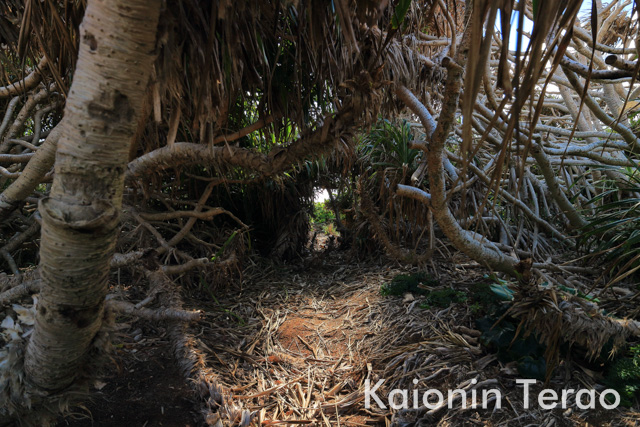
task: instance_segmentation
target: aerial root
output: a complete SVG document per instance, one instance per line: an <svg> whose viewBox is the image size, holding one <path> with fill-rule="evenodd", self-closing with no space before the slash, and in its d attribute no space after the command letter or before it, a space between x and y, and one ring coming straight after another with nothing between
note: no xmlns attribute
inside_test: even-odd
<svg viewBox="0 0 640 427"><path fill-rule="evenodd" d="M138 307L130 302L113 300L108 300L107 305L109 308L119 313L138 317L153 321L170 320L186 322L192 322L200 320L202 313L200 310L193 311L181 310L170 308L151 309L142 307Z"/></svg>

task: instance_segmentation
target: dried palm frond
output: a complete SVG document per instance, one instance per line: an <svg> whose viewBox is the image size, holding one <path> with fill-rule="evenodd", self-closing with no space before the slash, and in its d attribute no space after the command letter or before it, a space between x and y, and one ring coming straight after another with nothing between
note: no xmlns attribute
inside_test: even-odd
<svg viewBox="0 0 640 427"><path fill-rule="evenodd" d="M520 320L518 331L524 331L524 337L535 332L546 347L545 356L547 363L547 380L558 363L560 346L564 343L584 349L588 358L593 359L599 356L607 344L613 353L623 347L629 334L638 335L637 322L620 320L607 316L595 303L584 298L567 294L549 287L541 288L534 284L531 274L531 259L522 262L518 265L520 277L513 303L506 314Z"/></svg>

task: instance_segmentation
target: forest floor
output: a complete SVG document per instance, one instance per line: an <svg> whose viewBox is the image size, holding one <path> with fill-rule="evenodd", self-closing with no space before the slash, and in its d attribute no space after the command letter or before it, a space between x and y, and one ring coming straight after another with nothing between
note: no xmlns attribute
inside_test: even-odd
<svg viewBox="0 0 640 427"><path fill-rule="evenodd" d="M516 362L502 362L495 353L480 344L476 321L486 313L487 296L478 291L487 285L483 267L456 253L435 260L423 268L432 279L421 290L453 289L454 298L447 307L419 291L384 296L380 289L400 274L415 273L417 269L402 268L389 261L358 261L349 252L335 251L317 252L293 265L279 265L261 259L245 270L242 287L217 291L215 301L203 290L183 291L186 308L205 310L203 320L189 327L198 349L207 356L207 364L217 375L216 381L229 391L233 403L255 414L253 425L382 426L448 426L475 425L498 426L638 426L640 413L629 408L580 410L574 404L565 409L541 410L535 400L526 410ZM118 319L125 322L118 337L113 367L97 388L90 403L59 423L70 426L204 426L199 403L176 365L164 325L132 319ZM413 406L413 390L439 389L446 399L447 390L465 388L469 393L476 388L480 404L483 389L501 390L500 409L493 398L486 409L463 407L458 399L449 410L445 405L429 410L419 403L420 409L398 410L382 409L373 401L370 409L365 407L364 383L368 378L373 386L381 379L386 380L375 393L388 406L391 388L408 389L409 406ZM539 381L531 387L532 397L543 388L558 390L593 386L597 377L588 367L562 362L547 387Z"/></svg>

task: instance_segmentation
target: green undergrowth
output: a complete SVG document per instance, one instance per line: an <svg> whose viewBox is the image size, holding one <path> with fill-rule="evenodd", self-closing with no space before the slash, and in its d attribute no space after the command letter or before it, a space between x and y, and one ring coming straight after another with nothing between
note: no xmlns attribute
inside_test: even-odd
<svg viewBox="0 0 640 427"><path fill-rule="evenodd" d="M420 307L424 309L445 308L455 304L466 304L475 320L475 328L482 333L479 341L487 350L496 354L499 361L504 364L512 364L517 370L520 378L534 378L541 381L546 380L548 362L545 358L546 348L535 331L526 335L520 329L520 320L505 314L514 297L514 291L510 282L492 275L486 276L484 281L470 285L465 291L442 287L438 280L423 272L396 275L389 283L382 284L380 291L383 296L402 296L408 292L421 299ZM585 358L585 349L574 348L563 342L560 348L561 354L573 353L573 363L584 364L594 371L602 375L601 380L607 387L615 390L620 394L622 406L634 406L640 396L640 345L633 346L614 359L608 358L613 345L607 344L598 357L593 360ZM598 304L599 300L592 296L583 294L576 289L561 286L557 290Z"/></svg>
<svg viewBox="0 0 640 427"><path fill-rule="evenodd" d="M406 293L410 293L420 295L426 295L430 292L427 288L439 285L439 281L426 273L422 272L407 274L400 274L394 277L391 282L382 285L380 291L383 296L401 296Z"/></svg>
<svg viewBox="0 0 640 427"><path fill-rule="evenodd" d="M606 366L604 379L605 385L616 390L620 394L621 400L621 405L629 407L634 405L635 401L640 397L640 345L636 345L629 348L624 355L615 359Z"/></svg>
<svg viewBox="0 0 640 427"><path fill-rule="evenodd" d="M420 308L429 309L433 306L441 308L446 308L453 304L466 302L468 298L466 293L462 291L458 291L450 288L445 288L432 291L427 294L424 302L420 306Z"/></svg>
<svg viewBox="0 0 640 427"><path fill-rule="evenodd" d="M335 215L333 211L323 202L315 202L314 205L314 210L311 219L312 224L326 224L331 223L335 221Z"/></svg>
<svg viewBox="0 0 640 427"><path fill-rule="evenodd" d="M335 214L328 204L329 200L324 202L318 202L314 203L314 209L310 218L312 226L316 231L322 230L325 234L338 237L340 234L337 229L337 223Z"/></svg>
<svg viewBox="0 0 640 427"><path fill-rule="evenodd" d="M444 288L438 280L423 271L409 274L400 274L396 276L389 282L382 285L379 292L384 296L402 296L407 293L422 297L421 308L428 309L433 307L446 308L453 304L467 303L474 315L482 315L494 311L500 304L500 298L496 298L496 283L483 282L475 283L464 290L455 289L448 287Z"/></svg>
<svg viewBox="0 0 640 427"><path fill-rule="evenodd" d="M507 304L513 299L513 293L507 281L488 276L489 282L475 285L478 292L474 295L487 309L486 314L475 321L476 328L482 332L480 342L491 351L496 352L499 360L503 363L515 362L519 375L524 378L534 378L540 380L546 380L547 361L544 356L546 348L540 341L535 332L525 336L522 332L518 333L520 321L504 314L508 308ZM621 399L621 405L629 407L634 405L640 395L640 345L632 346L620 356L613 359L607 357L613 347L610 341L602 350L600 356L594 359L585 359L585 349L573 348L566 343L561 344L560 351L563 355L572 352L574 362L586 364L590 369L603 374L603 384L619 392ZM559 285L558 290L579 297L596 304L600 302L597 298L583 293L576 289Z"/></svg>
<svg viewBox="0 0 640 427"><path fill-rule="evenodd" d="M533 378L544 381L546 376L547 362L544 356L546 348L540 341L535 333L524 335L519 329L520 321L509 316L505 316L508 306L513 299L514 293L509 281L498 277L492 274L484 277L484 281L473 286L477 300L481 302L482 310L478 312L479 316L475 321L476 329L483 333L480 338L480 343L490 351L496 353L499 361L506 364L514 362L520 377L525 378Z"/></svg>
<svg viewBox="0 0 640 427"><path fill-rule="evenodd" d="M469 289L471 297L471 303L470 307L473 313L479 315L485 314L496 310L499 306L501 301L497 299L495 294L492 289L492 284L485 282L479 282L471 285Z"/></svg>
<svg viewBox="0 0 640 427"><path fill-rule="evenodd" d="M501 320L503 309L477 319L475 323L478 330L482 332L480 342L491 351L496 352L499 360L504 363L515 362L520 376L524 378L534 378L540 380L545 379L547 365L544 356L545 348L539 341L535 334L531 334L526 337L517 334L519 321L508 317Z"/></svg>

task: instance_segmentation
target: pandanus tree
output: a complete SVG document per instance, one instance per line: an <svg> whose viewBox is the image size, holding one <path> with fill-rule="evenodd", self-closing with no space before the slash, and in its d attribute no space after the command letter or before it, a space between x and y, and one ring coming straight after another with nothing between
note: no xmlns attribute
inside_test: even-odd
<svg viewBox="0 0 640 427"><path fill-rule="evenodd" d="M35 325L29 337L13 333L0 354L2 421L39 422L29 405L57 408L80 383L101 347L111 312L126 312L153 319L197 321L199 312L183 310L172 277L196 269L209 275L240 263L240 237L249 227L226 206L211 206L237 189L239 195L258 180L277 179L307 160L329 154L353 156L356 135L372 126L381 114L392 119L402 108L425 136L399 151L421 150L423 162L408 180L388 186L388 192L417 200L425 207L411 212L435 220L417 222L439 228L454 247L482 265L520 278L530 286L532 273L553 282L548 272L588 271L582 266L557 266L555 247L571 248L589 220L590 209L611 195L602 185L626 185L617 195L638 195L628 171L638 168L638 138L626 114L636 70L632 13L624 3L601 7L595 1L587 29L577 17L582 1L553 2L367 1L300 2L112 1L90 0L84 8L84 2L4 2L0 28L5 86L0 87L0 101L5 115L0 126L1 177L0 210L6 243L0 252L13 276L2 277L0 299L3 304L39 291ZM205 415L210 424L248 420L206 369L181 324L173 322L170 332L179 361L206 403ZM151 310L123 301L105 301L109 270L125 266L149 283L149 301L158 298L164 310ZM42 223L39 268L25 270L11 254L35 238ZM589 345L626 333L629 325L603 321L610 328ZM205 220L232 232L213 234L197 227ZM511 44L511 16L517 16L520 35ZM534 23L528 45L523 37L525 17ZM565 328L566 340L576 340L585 331ZM477 231L497 230L496 239Z"/></svg>
<svg viewBox="0 0 640 427"><path fill-rule="evenodd" d="M109 263L115 249L129 149L141 111L142 101L155 57L156 39L160 2L142 0L137 2L90 2L78 32L79 42L78 61L65 105L64 120L50 137L58 138L54 177L49 196L40 200L39 211L42 217L42 235L40 247L40 271L41 289L34 329L24 355L25 392L34 396L36 405L40 404L38 398L68 388L76 380L79 370L91 363L90 350L103 323ZM19 419L29 418L28 413L18 407L16 411Z"/></svg>
<svg viewBox="0 0 640 427"><path fill-rule="evenodd" d="M153 64L160 2L143 0L138 2L90 2L78 33L80 41L77 66L67 99L60 137L56 153L54 178L49 197L40 200L39 209L42 219L42 233L40 251L40 274L42 283L35 327L25 354L25 370L28 380L37 390L58 391L72 384L79 367L86 363L88 351L102 324L110 261L115 249L129 149L142 108L142 101Z"/></svg>

